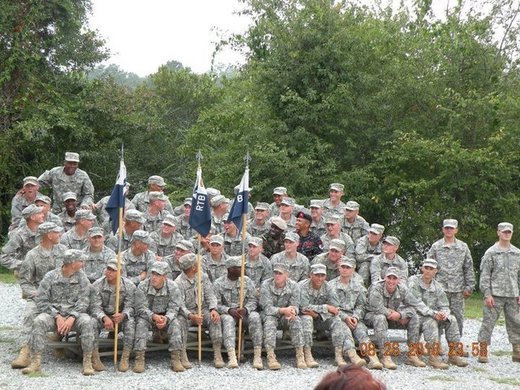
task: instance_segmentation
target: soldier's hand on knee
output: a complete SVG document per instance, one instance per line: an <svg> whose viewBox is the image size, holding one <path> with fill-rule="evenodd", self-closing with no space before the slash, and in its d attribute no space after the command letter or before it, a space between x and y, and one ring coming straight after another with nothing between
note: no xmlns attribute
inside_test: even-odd
<svg viewBox="0 0 520 390"><path fill-rule="evenodd" d="M358 322L356 318L348 316L348 317L345 318L345 321L348 327L353 330L357 327L357 324Z"/></svg>
<svg viewBox="0 0 520 390"><path fill-rule="evenodd" d="M104 317L103 318L103 325L106 330L112 331L114 328L114 324L110 317L106 316Z"/></svg>
<svg viewBox="0 0 520 390"><path fill-rule="evenodd" d="M217 323L220 322L220 316L218 312L214 309L210 311L210 318L213 323Z"/></svg>
<svg viewBox="0 0 520 390"><path fill-rule="evenodd" d="M202 325L203 317L193 313L191 313L188 315L188 319L193 323L198 326L198 325Z"/></svg>

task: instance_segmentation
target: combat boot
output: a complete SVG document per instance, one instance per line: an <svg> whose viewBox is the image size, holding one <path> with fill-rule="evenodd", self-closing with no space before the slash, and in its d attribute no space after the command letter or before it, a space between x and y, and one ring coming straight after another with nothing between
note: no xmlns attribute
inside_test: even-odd
<svg viewBox="0 0 520 390"><path fill-rule="evenodd" d="M120 372L124 372L128 371L129 367L129 362L130 354L131 352L129 348L124 348L122 354L121 359L119 365L119 370Z"/></svg>
<svg viewBox="0 0 520 390"><path fill-rule="evenodd" d="M319 367L319 365L314 359L312 355L311 347L310 346L306 346L303 348L305 364L309 368L315 368Z"/></svg>
<svg viewBox="0 0 520 390"><path fill-rule="evenodd" d="M237 360L237 358L236 353L234 348L229 348L231 349L227 349L228 359L228 363L227 368L238 368L239 366Z"/></svg>
<svg viewBox="0 0 520 390"><path fill-rule="evenodd" d="M135 357L133 372L136 373L143 373L145 370L145 351L137 351Z"/></svg>
<svg viewBox="0 0 520 390"><path fill-rule="evenodd" d="M268 348L266 349L267 355L267 363L268 369L273 370L279 370L281 367L280 363L277 361L274 349L270 348Z"/></svg>
<svg viewBox="0 0 520 390"><path fill-rule="evenodd" d="M347 354L350 359L352 363L358 366L364 366L366 365L366 361L358 356L356 351L355 349L351 349L347 351Z"/></svg>
<svg viewBox="0 0 520 390"><path fill-rule="evenodd" d="M428 361L428 363L432 368L437 369L448 369L449 367L449 365L443 362L440 356L435 356L437 355L430 354Z"/></svg>
<svg viewBox="0 0 520 390"><path fill-rule="evenodd" d="M214 367L217 368L221 368L225 367L225 364L222 357L221 348L221 344L219 343L215 343L213 344L214 358Z"/></svg>
<svg viewBox="0 0 520 390"><path fill-rule="evenodd" d="M377 354L372 354L374 355L368 355L369 361L367 368L370 369L374 369L379 370L383 368L383 364L379 361Z"/></svg>
<svg viewBox="0 0 520 390"><path fill-rule="evenodd" d="M479 355L478 360L476 360L480 363L489 363L488 353L487 348L485 349L481 349Z"/></svg>
<svg viewBox="0 0 520 390"><path fill-rule="evenodd" d="M17 358L11 362L11 367L14 369L27 368L31 363L29 346L25 343L21 348L19 352L19 354Z"/></svg>
<svg viewBox="0 0 520 390"><path fill-rule="evenodd" d="M469 363L466 360L459 356L450 356L448 359L448 363L455 365L459 367L464 367L468 366Z"/></svg>
<svg viewBox="0 0 520 390"><path fill-rule="evenodd" d="M41 353L34 353L32 357L31 361L28 367L24 368L23 367L22 373L25 374L29 374L40 373L41 371Z"/></svg>
<svg viewBox="0 0 520 390"><path fill-rule="evenodd" d="M300 369L306 369L307 367L304 356L303 347L297 347L295 348L296 362L296 367Z"/></svg>
<svg viewBox="0 0 520 390"><path fill-rule="evenodd" d="M337 366L339 366L347 364L343 356L343 348L341 347L335 347L335 362Z"/></svg>
<svg viewBox="0 0 520 390"><path fill-rule="evenodd" d="M515 362L520 362L520 344L513 344L513 348L512 361Z"/></svg>
<svg viewBox="0 0 520 390"><path fill-rule="evenodd" d="M92 355L92 366L95 371L102 371L106 370L106 369L105 365L101 362L99 352L99 350L97 346L93 348Z"/></svg>
<svg viewBox="0 0 520 390"><path fill-rule="evenodd" d="M186 370L185 369L181 362L180 358L180 354L181 354L180 350L175 350L171 352L171 369L176 372L183 372Z"/></svg>
<svg viewBox="0 0 520 390"><path fill-rule="evenodd" d="M186 349L182 349L181 352L181 363L185 369L189 369L193 368L193 366L190 362L187 355Z"/></svg>
<svg viewBox="0 0 520 390"><path fill-rule="evenodd" d="M413 354L412 355L408 355L407 359L405 360L405 364L417 367L426 367L426 363L423 362L417 355Z"/></svg>
<svg viewBox="0 0 520 390"><path fill-rule="evenodd" d="M90 352L87 352L83 353L83 365L82 374L86 376L94 375L95 371L92 366L92 353Z"/></svg>
<svg viewBox="0 0 520 390"><path fill-rule="evenodd" d="M262 347L258 346L255 346L254 349L253 365L252 363L253 368L257 369L258 370L263 370L263 365L262 358L261 353L262 355Z"/></svg>
<svg viewBox="0 0 520 390"><path fill-rule="evenodd" d="M385 356L385 355L381 358L381 362L384 368L388 369L393 370L397 369L397 366L393 361L390 356Z"/></svg>

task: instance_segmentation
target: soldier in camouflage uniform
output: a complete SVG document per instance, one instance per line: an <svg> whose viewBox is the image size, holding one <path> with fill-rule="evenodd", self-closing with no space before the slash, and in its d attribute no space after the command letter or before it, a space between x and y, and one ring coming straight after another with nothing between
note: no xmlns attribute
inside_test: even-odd
<svg viewBox="0 0 520 390"><path fill-rule="evenodd" d="M42 280L37 292L36 303L40 314L34 319L31 342L32 357L30 365L22 370L22 373L27 374L37 373L41 371L41 359L45 344L47 331L57 332L61 336L66 336L71 330L80 333L81 346L83 353L83 375L93 375L95 372L92 366L92 353L94 341L94 335L90 317L87 313L89 306L89 298L90 284L85 274L81 270L84 258L83 252L72 249L66 251L63 256L63 265L47 273Z"/></svg>
<svg viewBox="0 0 520 390"><path fill-rule="evenodd" d="M64 234L61 238L61 243L70 249L84 250L89 244L89 237L88 233L89 229L93 227L96 219L95 215L89 210L78 210L75 215L75 226Z"/></svg>
<svg viewBox="0 0 520 390"><path fill-rule="evenodd" d="M1 265L12 270L17 274L20 266L28 251L36 246L36 236L39 225L43 223L44 216L42 208L33 204L28 206L23 210L22 215L26 221L26 225L19 228L12 233L7 242L2 249L2 254L0 258Z"/></svg>
<svg viewBox="0 0 520 390"><path fill-rule="evenodd" d="M12 368L26 368L30 363L30 358L29 343L32 326L38 312L35 300L39 285L45 274L53 269L61 267L62 257L67 248L59 244L60 237L64 229L53 223L46 222L39 225L37 235L40 241L39 245L32 249L28 252L20 267L19 277L19 281L22 292L22 297L26 299L21 336L21 347L19 355L11 364Z"/></svg>
<svg viewBox="0 0 520 390"><path fill-rule="evenodd" d="M138 211L145 213L148 208L150 201L149 196L150 192L163 192L166 185L165 181L162 177L157 175L153 175L148 178L148 190L143 192L137 193L132 200L132 202L135 206ZM168 198L166 197L165 209L168 213L173 214L173 208Z"/></svg>
<svg viewBox="0 0 520 390"><path fill-rule="evenodd" d="M312 219L310 227L310 231L314 233L320 237L325 234L326 234L326 230L325 219L323 216L322 200L311 200L309 207Z"/></svg>
<svg viewBox="0 0 520 390"><path fill-rule="evenodd" d="M228 257L224 250L224 240L222 236L218 235L214 235L210 237L209 242L210 253L202 256L202 267L204 271L208 276L211 282L213 282L220 277L227 274L227 270L225 262Z"/></svg>
<svg viewBox="0 0 520 390"><path fill-rule="evenodd" d="M408 276L408 266L405 260L396 253L400 244L400 240L394 236L388 236L383 239L383 253L373 259L372 259L370 267L371 281L371 285L381 280L385 277L386 270L390 267L395 267L399 269L400 273L399 278L401 284L406 284Z"/></svg>
<svg viewBox="0 0 520 390"><path fill-rule="evenodd" d="M351 237L355 244L357 243L359 239L367 235L369 229L369 225L365 219L359 215L359 210L360 206L358 202L354 201L348 201L345 206L344 217L341 224L342 228L342 231L346 233Z"/></svg>
<svg viewBox="0 0 520 390"><path fill-rule="evenodd" d="M64 201L63 196L66 192L74 192L77 196L77 200L80 208L92 208L94 196L94 187L91 180L86 172L78 168L79 162L79 154L71 152L66 152L65 157L64 166L55 167L50 170L44 172L38 179L41 188L48 187L52 189L53 208L53 213L59 213L63 210L62 206Z"/></svg>
<svg viewBox="0 0 520 390"><path fill-rule="evenodd" d="M302 325L304 338L304 356L307 367L312 368L320 366L313 358L311 350L313 343L313 333L315 329L330 330L331 340L335 350L335 361L338 366L346 364L342 354L346 352L352 363L362 367L367 363L357 355L351 331L339 317L339 308L340 304L334 288L326 282L326 267L322 264L315 264L311 267L309 279L303 280L299 283L301 293L300 298L300 316L302 321Z"/></svg>
<svg viewBox="0 0 520 390"><path fill-rule="evenodd" d="M164 219L167 215L172 215L165 209L168 198L163 192L155 191L150 191L148 194L149 202L147 208L143 213L145 222L142 228L150 233L158 230L161 226Z"/></svg>
<svg viewBox="0 0 520 390"><path fill-rule="evenodd" d="M175 254L175 247L177 243L184 239L182 235L176 231L177 222L174 216L170 215L166 215L162 223L160 230L151 232L150 237L152 242L150 246L150 250L155 253L158 259Z"/></svg>
<svg viewBox="0 0 520 390"><path fill-rule="evenodd" d="M145 221L143 214L139 211L135 209L131 209L124 213L124 222L120 252L126 251L130 247L130 243L134 232L138 230L142 230L143 225ZM115 252L117 253L119 250L119 240L118 235L112 235L107 241L107 246Z"/></svg>
<svg viewBox="0 0 520 390"><path fill-rule="evenodd" d="M283 198L288 196L287 193L288 193L287 188L283 187L277 187L273 189L273 202L269 205L269 209L271 217L273 217L279 215L280 211L279 207L281 202Z"/></svg>
<svg viewBox="0 0 520 390"><path fill-rule="evenodd" d="M269 204L264 202L257 202L254 210L255 214L254 218L249 220L247 226L248 233L254 236L260 236L269 231L270 225L268 221L269 217Z"/></svg>
<svg viewBox="0 0 520 390"><path fill-rule="evenodd" d="M224 233L224 217L228 212L230 200L224 196L219 194L215 196L211 199L210 204L212 209L211 218L212 219L210 233L214 235Z"/></svg>
<svg viewBox="0 0 520 390"><path fill-rule="evenodd" d="M330 287L336 292L339 302L339 317L348 327L352 333L354 340L361 346L368 346L371 342L368 334L368 330L363 321L366 312L367 296L367 291L363 284L362 280L356 280L354 277L355 260L342 257L338 266L340 274L338 277L329 282ZM368 369L382 369L383 367L376 354L367 353L369 360Z"/></svg>
<svg viewBox="0 0 520 390"><path fill-rule="evenodd" d="M175 249L175 254L167 256L162 259L162 261L165 261L168 265L170 269L168 276L171 280L175 280L183 272L179 266L178 262L181 257L187 254L194 253L195 251L193 246L191 242L187 240L181 240L176 244Z"/></svg>
<svg viewBox="0 0 520 390"><path fill-rule="evenodd" d="M263 320L264 336L264 345L267 352L267 365L270 370L277 370L282 367L277 360L274 351L276 344L276 333L278 327L289 328L292 345L294 346L296 354L296 364L297 368L303 369L307 368L304 357L303 349L304 343L301 319L298 315L300 306L300 289L297 282L290 279L287 266L284 264L273 264L273 278L267 280L261 285L260 300L260 305L263 310L261 316Z"/></svg>
<svg viewBox="0 0 520 390"><path fill-rule="evenodd" d="M272 277L272 266L270 260L262 254L263 248L263 240L259 237L250 237L248 244L248 252L246 257L245 272L248 277L252 280L256 290L257 297L259 297L259 293L261 285L264 281Z"/></svg>
<svg viewBox="0 0 520 390"><path fill-rule="evenodd" d="M442 286L447 296L451 313L457 320L460 334L463 335L464 309L464 300L471 295L475 287L475 276L472 257L467 244L455 237L458 231L458 221L454 219L447 219L443 221L443 230L444 237L433 244L428 253L428 257L436 260L439 264L436 279Z"/></svg>
<svg viewBox="0 0 520 390"><path fill-rule="evenodd" d="M92 212L98 217L99 225L103 228L104 232L107 236L111 231L110 217L106 209L110 196L106 196L102 198L95 204L93 206ZM125 203L124 212L128 211L126 210L136 209L135 206L127 197L128 192L130 185L129 183L126 183L124 189Z"/></svg>
<svg viewBox="0 0 520 390"><path fill-rule="evenodd" d="M374 223L370 227L368 235L361 237L356 244L355 252L356 266L356 271L363 279L365 286L369 286L371 281L370 270L371 263L374 258L382 253L383 249L382 237L384 232L385 227L382 225Z"/></svg>
<svg viewBox="0 0 520 390"><path fill-rule="evenodd" d="M61 227L63 227L62 221L58 216L50 211L52 205L50 197L42 194L38 194L35 200L35 205L43 208L44 218L44 222L52 222ZM24 224L26 223L25 219L20 220L20 224Z"/></svg>
<svg viewBox="0 0 520 390"><path fill-rule="evenodd" d="M310 264L308 259L302 254L297 252L297 248L299 243L299 237L297 233L293 232L289 232L285 235L284 242L285 250L272 256L271 261L272 264L278 263L282 263L286 265L289 271L289 277L296 282L307 279L310 269Z"/></svg>
<svg viewBox="0 0 520 390"><path fill-rule="evenodd" d="M88 230L88 245L84 250L86 257L84 265L84 270L90 282L92 283L103 276L108 260L116 257L116 253L104 244L104 230L100 227L93 227Z"/></svg>
<svg viewBox="0 0 520 390"><path fill-rule="evenodd" d="M9 227L9 233L18 227L19 227L19 224L22 219L22 212L25 208L31 204L34 204L36 199L38 195L42 195L38 192L39 188L39 184L37 178L33 176L28 176L23 179L23 186L21 190L16 193L11 202L11 224Z"/></svg>
<svg viewBox="0 0 520 390"><path fill-rule="evenodd" d="M183 295L176 283L167 278L168 266L165 262L154 262L150 270L150 277L140 283L136 290L135 299L136 321L134 349L136 357L133 372L140 373L145 372L145 353L149 329L154 333L165 330L169 341L169 350L171 354L171 369L176 372L185 371L180 359L183 346L181 328L179 320L179 315L184 308L184 302Z"/></svg>
<svg viewBox="0 0 520 390"><path fill-rule="evenodd" d="M331 240L336 239L340 239L345 242L346 251L345 251L346 255L350 257L354 257L355 253L355 246L353 241L351 237L346 233L341 231L341 226L340 222L341 218L341 215L335 214L330 214L325 218L326 228L327 232L320 237L322 241L323 245L323 250L326 251L328 250Z"/></svg>
<svg viewBox="0 0 520 390"><path fill-rule="evenodd" d="M65 232L66 232L74 228L76 221L75 215L78 209L77 206L77 195L73 192L67 192L62 195L63 201L63 210L58 214L58 218L59 218L61 222Z"/></svg>
<svg viewBox="0 0 520 390"><path fill-rule="evenodd" d="M304 209L296 214L296 219L297 217L295 231L300 237L299 244L297 250L300 254L301 253L308 258L310 262L318 255L323 251L322 247L323 245L319 236L316 234L310 231L310 225L312 221L312 218L308 210Z"/></svg>
<svg viewBox="0 0 520 390"><path fill-rule="evenodd" d="M388 328L407 329L408 346L416 345L419 340L419 332L420 322L417 312L424 316L433 316L434 311L426 306L423 302L418 300L409 290L405 285L400 283L400 277L401 271L395 267L389 267L386 271L384 280L373 283L369 290L367 312L365 316L365 324L374 328L374 333L376 345L383 355L381 361L384 367L388 369L396 369L397 367L385 349L385 343L387 343L387 332ZM411 365L417 367L425 367L426 365L417 355L410 346L410 350L405 364Z"/></svg>
<svg viewBox="0 0 520 390"><path fill-rule="evenodd" d="M513 362L520 362L520 250L511 243L513 231L513 225L507 222L503 222L498 225L497 233L499 238L498 242L486 251L481 261L480 288L484 296L483 320L479 331L478 338L481 348L478 361L485 364L489 361L487 348L490 344L492 332L502 310L504 311L505 321L509 341L513 347L513 353L512 358Z"/></svg>
<svg viewBox="0 0 520 390"><path fill-rule="evenodd" d="M438 262L433 259L425 259L421 267L422 275L413 275L409 280L408 286L411 292L416 298L420 300L433 311L433 316L419 316L420 320L420 331L423 332L425 341L431 345L439 344L439 329L444 329L448 344L455 345L460 342L461 338L456 318L450 313L448 300L442 286L438 281L434 279L437 272ZM462 355L463 351L453 350L449 353L448 363L461 367L465 367L469 364L458 355ZM435 352L430 351L428 362L433 368L442 369L448 369L448 364L444 363Z"/></svg>
<svg viewBox="0 0 520 390"><path fill-rule="evenodd" d="M189 217L191 210L192 198L185 198L183 206L183 213L178 219L178 232L182 235L185 240L189 240L193 238L197 233L189 224Z"/></svg>
<svg viewBox="0 0 520 390"><path fill-rule="evenodd" d="M267 258L271 258L275 254L281 252L284 248L284 233L287 229L287 223L281 218L276 216L271 218L270 223L270 231L262 236L263 242L264 254Z"/></svg>
<svg viewBox="0 0 520 390"><path fill-rule="evenodd" d="M311 264L321 264L325 265L327 273L327 280L329 281L339 276L339 264L342 260L348 258L343 255L346 248L343 240L338 239L334 239L330 242L328 251L317 256Z"/></svg>
<svg viewBox="0 0 520 390"><path fill-rule="evenodd" d="M293 213L295 204L295 199L288 197L284 197L280 203L279 208L279 212L278 217L285 221L287 225L286 232L294 231L296 224L296 218Z"/></svg>
<svg viewBox="0 0 520 390"><path fill-rule="evenodd" d="M128 278L120 277L120 288L119 307L116 315L115 298L118 265L116 257L114 257L107 261L103 276L94 282L92 286L93 292L91 302L91 309L92 321L95 335L98 335L103 328L110 332L114 332L116 323L118 326L118 330L123 332L124 336L123 341L123 350L119 366L119 371L126 372L129 368L129 358L134 344L135 326L135 298L136 286ZM105 368L100 360L97 342L95 341L92 358L93 368L97 371L103 371Z"/></svg>
<svg viewBox="0 0 520 390"><path fill-rule="evenodd" d="M326 216L332 214L342 214L346 205L340 200L344 194L344 185L339 183L332 183L329 187L329 198L324 200L322 206L324 210L324 213Z"/></svg>
<svg viewBox="0 0 520 390"><path fill-rule="evenodd" d="M143 280L149 277L149 270L156 260L155 254L148 249L151 242L149 237L149 233L143 230L138 230L133 233L130 248L122 253L122 257L124 264L123 268L126 275L134 284L138 285Z"/></svg>
<svg viewBox="0 0 520 390"><path fill-rule="evenodd" d="M198 292L197 257L195 254L188 254L183 256L179 260L179 265L183 272L179 276L176 281L183 295L184 302L184 306L181 310L181 314L180 321L182 330L183 344L182 363L185 368L191 368L185 350L187 339L188 330L190 323L197 325L202 325L209 328L210 337L213 345L214 357L214 367L221 368L225 366L221 353L222 339L222 330L220 316L217 310L217 299L212 285L207 275L203 271L201 274L202 298L201 296L202 308L202 315L199 317Z"/></svg>
<svg viewBox="0 0 520 390"><path fill-rule="evenodd" d="M240 278L241 268L241 258L237 256L226 259L227 275L219 278L214 282L214 288L217 301L217 309L221 316L224 345L227 351L229 359L228 368L237 368L238 364L235 353L236 343L236 325L241 318L245 326L248 326L250 336L253 343L254 351L253 368L261 370L263 366L261 355L262 349L262 339L263 335L260 314L256 311L258 304L254 283L249 277L245 276L243 281L244 285L244 293L242 305L240 303L240 286L242 282Z"/></svg>
<svg viewBox="0 0 520 390"><path fill-rule="evenodd" d="M238 256L242 254L242 235L241 233L233 222L227 220L227 214L224 219L224 233L220 234L222 236L224 243L224 252L229 256ZM250 236L246 231L245 238L244 237L246 243L249 240Z"/></svg>

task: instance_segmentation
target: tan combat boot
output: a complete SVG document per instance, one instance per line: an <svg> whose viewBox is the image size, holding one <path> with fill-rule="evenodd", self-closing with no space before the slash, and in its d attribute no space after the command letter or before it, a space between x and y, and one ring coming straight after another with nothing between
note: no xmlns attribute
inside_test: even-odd
<svg viewBox="0 0 520 390"><path fill-rule="evenodd" d="M315 368L319 367L319 365L314 359L312 355L311 347L309 346L305 346L304 348L303 346L304 357L305 363L308 368Z"/></svg>
<svg viewBox="0 0 520 390"><path fill-rule="evenodd" d="M128 371L129 367L129 362L130 354L131 352L129 348L124 348L122 354L121 359L119 365L119 370L120 372L124 372Z"/></svg>
<svg viewBox="0 0 520 390"><path fill-rule="evenodd" d="M143 373L145 370L145 351L137 351L135 357L133 372L136 373Z"/></svg>
<svg viewBox="0 0 520 390"><path fill-rule="evenodd" d="M225 364L222 357L221 348L221 344L219 343L215 343L213 344L214 358L214 367L217 368L221 368L225 367Z"/></svg>
<svg viewBox="0 0 520 390"><path fill-rule="evenodd" d="M489 363L488 351L486 348L485 350L481 349L479 355L479 356L477 361L480 363Z"/></svg>
<svg viewBox="0 0 520 390"><path fill-rule="evenodd" d="M180 350L175 350L171 352L171 369L176 372L183 372L186 370L185 369L181 362L180 358L180 354L181 354Z"/></svg>
<svg viewBox="0 0 520 390"><path fill-rule="evenodd" d="M25 368L23 368L22 373L25 374L29 374L40 373L41 371L41 353L34 353L33 355L29 366Z"/></svg>
<svg viewBox="0 0 520 390"><path fill-rule="evenodd" d="M513 344L513 348L512 361L515 362L520 362L520 344Z"/></svg>
<svg viewBox="0 0 520 390"><path fill-rule="evenodd" d="M267 353L267 363L268 369L273 370L279 370L281 367L280 363L277 361L274 349L270 348L269 348L266 349Z"/></svg>
<svg viewBox="0 0 520 390"><path fill-rule="evenodd" d="M99 352L99 350L97 346L93 348L92 355L92 366L95 371L105 371L106 369L105 365L101 362Z"/></svg>
<svg viewBox="0 0 520 390"><path fill-rule="evenodd" d="M381 362L384 368L388 369L393 370L397 369L397 366L393 361L390 356L384 356L381 358Z"/></svg>
<svg viewBox="0 0 520 390"><path fill-rule="evenodd" d="M406 358L405 364L417 367L426 367L426 363L423 362L417 355L413 354L409 355L408 354L407 360Z"/></svg>
<svg viewBox="0 0 520 390"><path fill-rule="evenodd" d="M19 354L17 358L11 362L11 367L14 369L27 368L31 363L29 346L26 344L21 347Z"/></svg>
<svg viewBox="0 0 520 390"><path fill-rule="evenodd" d="M339 366L347 364L343 356L343 348L341 347L335 347L335 362L337 366Z"/></svg>
<svg viewBox="0 0 520 390"><path fill-rule="evenodd" d="M92 366L92 353L90 352L86 352L84 353L83 354L83 363L82 374L86 376L94 375L95 374L95 370Z"/></svg>
<svg viewBox="0 0 520 390"><path fill-rule="evenodd" d="M262 347L258 346L256 346L255 348L254 346L254 350L253 365L252 363L253 368L257 369L258 370L263 370L263 365L262 358L261 353L262 355Z"/></svg>
<svg viewBox="0 0 520 390"><path fill-rule="evenodd" d="M234 348L229 348L231 349L227 349L228 359L228 363L227 368L238 368L239 366L237 360L237 358L236 353Z"/></svg>
<svg viewBox="0 0 520 390"><path fill-rule="evenodd" d="M439 355L437 356L430 354L428 361L428 363L432 368L437 369L448 369L449 367L449 365L443 362Z"/></svg>
<svg viewBox="0 0 520 390"><path fill-rule="evenodd" d="M190 362L188 358L186 349L182 349L181 352L181 363L185 369L189 369L193 368L193 366Z"/></svg>
<svg viewBox="0 0 520 390"><path fill-rule="evenodd" d="M364 366L366 365L366 361L358 356L356 351L355 349L351 349L347 351L347 354L350 359L352 363L358 366Z"/></svg>
<svg viewBox="0 0 520 390"><path fill-rule="evenodd" d="M377 354L372 354L374 355L368 355L369 361L367 368L370 369L372 369L379 370L383 368L383 364L379 361Z"/></svg>
<svg viewBox="0 0 520 390"><path fill-rule="evenodd" d="M296 367L300 369L306 369L307 367L305 360L303 349L303 347L297 347L295 348L296 362Z"/></svg>
<svg viewBox="0 0 520 390"><path fill-rule="evenodd" d="M468 364L467 360L466 360L459 356L450 356L448 359L448 363L451 364L455 365L459 367L464 367L468 366L469 362Z"/></svg>

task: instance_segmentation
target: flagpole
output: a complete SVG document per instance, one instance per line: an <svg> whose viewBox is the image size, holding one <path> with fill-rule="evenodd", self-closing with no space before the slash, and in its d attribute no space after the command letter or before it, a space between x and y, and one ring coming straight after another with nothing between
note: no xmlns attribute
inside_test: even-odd
<svg viewBox="0 0 520 390"><path fill-rule="evenodd" d="M198 315L199 319L202 318L202 294L201 271L201 254L200 256L201 248L201 235L199 232L198 237L197 260L197 297ZM202 323L198 323L198 361L199 367L201 367L202 355ZM201 165L202 155L199 149L196 158L198 163L198 167L197 172L201 172ZM197 185L200 187L202 184L202 177L198 175L197 181Z"/></svg>

